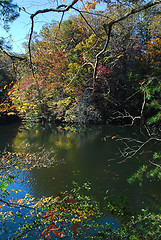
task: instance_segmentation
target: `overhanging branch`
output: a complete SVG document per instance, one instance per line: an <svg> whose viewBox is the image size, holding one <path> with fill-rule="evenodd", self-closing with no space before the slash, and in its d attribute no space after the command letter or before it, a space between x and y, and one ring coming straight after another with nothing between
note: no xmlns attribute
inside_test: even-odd
<svg viewBox="0 0 161 240"><path fill-rule="evenodd" d="M5 53L8 57L10 57L12 61L17 60L15 59L22 61L27 61L27 59L26 58L14 55L13 55L9 53L4 49L3 50L2 46L0 46L1 51Z"/></svg>
<svg viewBox="0 0 161 240"><path fill-rule="evenodd" d="M53 12L60 13L64 13L66 12L74 6L78 1L79 0L73 0L71 4L67 5L60 5L56 8L45 9L36 11L35 13L30 16L31 22L31 29L29 37L28 45L29 53L29 57L31 68L34 76L34 73L32 65L32 61L31 46L31 42L34 29L34 18L38 15L44 13Z"/></svg>
<svg viewBox="0 0 161 240"><path fill-rule="evenodd" d="M97 69L100 55L101 56L107 50L110 40L112 28L116 23L120 23L120 22L137 13L142 12L142 11L150 8L157 5L161 4L161 0L155 0L157 1L153 1L146 4L137 8L133 9L125 14L124 16L120 17L115 20L113 20L109 23L108 24L104 24L103 26L107 35L105 44L103 48L96 56L95 64L95 68L93 74L93 89L96 81Z"/></svg>

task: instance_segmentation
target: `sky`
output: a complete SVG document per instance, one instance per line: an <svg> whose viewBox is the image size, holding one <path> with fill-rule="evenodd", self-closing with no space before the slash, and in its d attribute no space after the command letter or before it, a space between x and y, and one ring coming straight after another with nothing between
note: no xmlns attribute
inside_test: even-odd
<svg viewBox="0 0 161 240"><path fill-rule="evenodd" d="M4 37L8 40L12 42L12 52L20 53L24 53L24 49L22 45L22 43L27 41L27 36L30 32L31 25L30 14L32 14L38 10L40 9L44 9L54 7L52 8L56 7L56 0L38 0L40 1L34 0L13 0L13 3L15 3L21 8L23 7L29 14L28 14L22 10L20 12L20 17L12 23L10 24L10 28L9 32L5 32L5 30L1 28L0 29L0 36ZM55 20L59 21L61 17L61 14L49 12L50 13L40 14L36 19L35 25L33 30L39 33L41 29L44 24L49 23L53 20ZM64 19L68 19L69 15L74 14L74 13L73 9L72 11L65 14ZM68 4L70 0L66 0L65 4Z"/></svg>

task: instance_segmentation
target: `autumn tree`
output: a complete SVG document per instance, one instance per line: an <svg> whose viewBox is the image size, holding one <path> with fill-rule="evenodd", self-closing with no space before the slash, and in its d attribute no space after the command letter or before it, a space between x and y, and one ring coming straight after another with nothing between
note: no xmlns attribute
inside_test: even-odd
<svg viewBox="0 0 161 240"><path fill-rule="evenodd" d="M38 117L43 114L43 119L54 119L49 117L51 114L56 119L63 121L75 122L79 121L83 123L90 122L102 122L107 120L121 119L126 110L129 115L124 118L125 121L130 116L139 114L142 106L143 95L140 93L136 98L135 92L140 88L139 83L143 77L140 68L141 53L143 48L142 33L147 41L150 37L150 29L148 38L146 33L142 31L142 18L146 11L155 7L152 12L149 11L146 16L148 20L144 24L144 29L151 24L153 17L159 11L157 7L160 1L151 2L129 1L125 4L123 1L107 2L105 12L94 10L100 2L86 2L85 6L81 9L75 7L77 0L68 5L63 4L56 8L40 10L31 15L32 26L28 44L29 50L29 58L31 70L28 70L28 76L19 81L14 87L12 93L22 97L20 108L21 112L25 103L27 107L24 114L29 112L28 103L23 101L31 101L35 99L34 104L35 112ZM47 13L50 12L56 12L62 14L60 22L44 26L39 36L33 40L34 22L35 17L42 13ZM72 17L67 20L63 21L64 13L72 9L80 14L76 17ZM21 96L15 89L20 89L23 84L23 93ZM29 79L30 83L24 83L25 79ZM14 100L17 98L10 96Z"/></svg>

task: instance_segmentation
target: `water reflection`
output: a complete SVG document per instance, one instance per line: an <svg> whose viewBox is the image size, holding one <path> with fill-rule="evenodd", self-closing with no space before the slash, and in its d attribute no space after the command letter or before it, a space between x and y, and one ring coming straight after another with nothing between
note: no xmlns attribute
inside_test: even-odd
<svg viewBox="0 0 161 240"><path fill-rule="evenodd" d="M159 182L153 181L146 183L142 188L136 183L131 185L126 181L132 174L150 158L154 148L160 147L155 145L150 145L145 148L141 155L124 162L120 163L120 150L123 146L122 143L115 142L115 139L110 138L104 139L105 136L113 136L117 135L125 137L132 137L143 138L138 127L130 128L111 126L91 126L84 128L74 129L75 131L70 132L54 126L50 128L46 129L33 130L29 131L22 128L17 129L17 126L11 126L13 125L7 127L10 134L6 136L6 132L1 130L1 139L5 139L5 142L1 140L1 144L2 148L6 143L12 143L14 151L24 151L39 152L43 146L48 151L54 151L54 154L58 163L54 166L56 167L35 169L23 172L24 186L31 193L36 197L40 197L44 195L55 195L59 192L69 188L71 188L73 180L81 184L82 183L87 181L91 182L92 186L91 195L95 197L98 201L102 201L106 190L109 189L111 194L126 196L132 208L139 211L141 209L147 206L151 206L161 199L161 194L160 189L161 185ZM64 159L64 163L57 164L63 159ZM17 136L14 135L17 130Z"/></svg>

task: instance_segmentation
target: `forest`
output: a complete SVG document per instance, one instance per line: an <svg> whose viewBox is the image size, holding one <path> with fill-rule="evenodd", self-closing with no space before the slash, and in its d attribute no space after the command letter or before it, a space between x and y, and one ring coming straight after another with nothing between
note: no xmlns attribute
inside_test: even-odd
<svg viewBox="0 0 161 240"><path fill-rule="evenodd" d="M125 141L127 149L122 153L128 158L132 157L140 151L147 144L154 142L160 145L161 139L161 8L161 1L157 0L151 1L130 0L126 1L110 1L102 0L82 1L74 0L68 4L64 1L53 3L54 8L39 10L30 15L31 23L31 29L24 42L25 54L20 54L12 52L12 41L7 42L4 37L0 37L0 124L4 125L9 123L20 122L26 130L44 128L54 125L64 128L72 128L72 126L85 126L102 124L120 126L140 126L146 137L143 142L133 139L121 139L117 136L117 141ZM81 213L86 209L84 216L79 212L80 219L72 226L72 233L76 238L78 229L84 233L86 228L82 224L87 215L101 215L98 205L86 196L83 197L76 192L76 186L72 193L62 193L56 198L39 202L39 209L36 204L30 207L37 217L33 222L29 221L13 239L17 239L40 226L46 226L41 235L41 239L49 239L51 232L59 238L64 237L64 232L57 228L53 218L62 216L63 222L69 219L80 203ZM118 217L128 218L124 219L123 229L119 232L109 230L109 226L95 226L98 231L94 230L90 239L160 239L161 214L145 212L140 216L132 216L115 203L106 200L106 208ZM157 151L145 166L144 165L131 177L130 181L140 181L144 177L161 179L161 152ZM21 8L10 0L0 1L0 16L1 26L7 30L12 27L12 22L20 16L22 11L27 12L25 8ZM55 20L43 25L40 32L34 31L34 26L36 17L50 12L55 12L61 15L60 21ZM17 165L23 165L21 156L15 153L3 152L0 157L2 168L12 168L14 157ZM7 200L8 194L7 185L15 179L10 175L5 175L7 180L1 180L1 189L2 193L0 201L5 205L15 207L16 204ZM135 142L140 144L136 149L129 146L126 141ZM64 18L65 12L75 11L68 18ZM57 211L50 209L56 204ZM23 204L19 204L19 208L26 208ZM25 156L28 165L28 155ZM44 215L45 208L49 210ZM124 214L121 215L120 208ZM116 136L111 136L113 140Z"/></svg>

